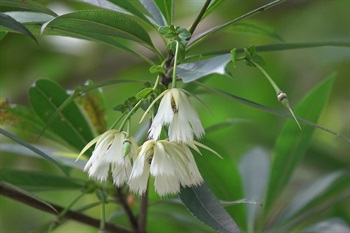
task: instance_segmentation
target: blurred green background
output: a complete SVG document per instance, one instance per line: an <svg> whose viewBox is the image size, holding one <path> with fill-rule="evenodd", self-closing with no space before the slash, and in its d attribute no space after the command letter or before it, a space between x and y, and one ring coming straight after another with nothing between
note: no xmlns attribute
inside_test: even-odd
<svg viewBox="0 0 350 233"><path fill-rule="evenodd" d="M28 90L35 80L45 78L57 81L66 89L73 89L87 80L92 80L97 83L105 80L132 79L155 81L155 76L148 71L149 67L138 59L120 50L92 42L68 38L50 36L38 37L39 46L23 35L9 33L0 43L0 97L14 104L28 105ZM266 62L265 69L275 81L288 95L292 108L314 87L332 73L337 74L329 102L318 123L348 137L350 136L349 80L350 74L350 48L319 47L315 48L261 53ZM232 118L234 122L231 126L205 136L213 145L228 154L222 154L224 160L216 161L214 166L208 170L201 170L204 177L209 176L213 169L227 179L226 183L232 179L231 171L220 167L227 167L227 163L237 163L246 152L256 147L263 147L270 153L283 126L287 120L232 101L211 93L198 95L213 112L213 116L200 104L195 101L204 126L208 127ZM335 41L350 42L350 2L346 0L323 1L315 0L286 1L286 2L249 19L267 25L273 29L287 42L314 42ZM282 206L288 203L288 198L297 190L302 190L320 175L342 168L350 169L350 147L348 143L332 135L316 129L311 144L301 164L298 168L280 201ZM286 111L276 99L274 90L258 70L247 66L242 62L238 62L235 68L228 66L233 78L213 75L206 79L206 84L267 106ZM0 196L2 232L21 232L53 219L52 216ZM217 50L225 50L280 42L274 39L247 33L238 32L229 27L224 32L219 32L196 47L191 53L195 54ZM196 28L197 33L236 17L268 2L269 1L248 1L226 0ZM119 115L112 109L142 88L142 84L121 84L103 88L106 102L109 126ZM30 158L16 154L1 152L1 168L10 168L48 172L60 174L58 170L43 160ZM175 0L175 25L188 28L204 1L196 1ZM58 13L91 8L90 6L72 1L38 1L48 6ZM65 192L37 192L38 195L55 203L68 203L77 195L77 191ZM95 232L95 229L74 222L59 228L54 232ZM337 204L326 214L343 217L350 221L348 205L350 200ZM30 142L37 143L34 138L16 131L15 134ZM99 207L87 212L93 216L99 217ZM135 117L133 131L137 131L139 118ZM81 172L76 172L75 176L85 179L87 175ZM154 223L151 217L149 224L168 224L165 219L162 223ZM85 201L98 200L90 194ZM173 227L171 232L180 232L181 228L177 229ZM9 141L1 136L1 143ZM45 144L46 140L40 140L38 144ZM219 160L212 156L208 161ZM162 209L154 210L159 215ZM205 162L206 158L200 157Z"/></svg>

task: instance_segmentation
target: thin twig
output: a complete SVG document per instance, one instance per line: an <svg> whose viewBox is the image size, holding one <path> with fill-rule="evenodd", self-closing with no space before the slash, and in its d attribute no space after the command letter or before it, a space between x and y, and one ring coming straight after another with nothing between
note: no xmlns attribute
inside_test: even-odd
<svg viewBox="0 0 350 233"><path fill-rule="evenodd" d="M134 231L134 232L138 232L138 223L136 218L133 213L128 204L124 193L123 193L121 188L118 188L117 191L117 193L119 201L123 208L126 214L127 215L131 225Z"/></svg>
<svg viewBox="0 0 350 233"><path fill-rule="evenodd" d="M51 206L46 205L38 200L23 193L13 187L13 186L6 183L0 183L0 194L7 197L27 205L42 211L52 214L57 215L57 212L62 212L65 208L52 203L47 203ZM69 210L62 218L73 220L94 227L98 229L100 225L100 220L83 214L81 213ZM108 232L119 233L131 233L131 231L120 227L110 223L106 223L106 229Z"/></svg>
<svg viewBox="0 0 350 233"><path fill-rule="evenodd" d="M191 26L189 30L189 31L191 34L192 35L199 23L208 7L211 2L211 0L206 0L206 2L203 6L197 17Z"/></svg>
<svg viewBox="0 0 350 233"><path fill-rule="evenodd" d="M138 218L138 223L139 229L138 227L139 233L145 233L146 231L146 221L147 217L148 199L148 189L146 189L146 191L141 197L140 210Z"/></svg>

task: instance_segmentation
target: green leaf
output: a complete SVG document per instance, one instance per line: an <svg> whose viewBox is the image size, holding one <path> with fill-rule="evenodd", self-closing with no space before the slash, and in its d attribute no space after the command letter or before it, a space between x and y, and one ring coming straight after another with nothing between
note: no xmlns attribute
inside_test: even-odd
<svg viewBox="0 0 350 233"><path fill-rule="evenodd" d="M303 157L311 140L314 129L314 127L305 127L301 130L297 127L293 121L287 121L276 143L273 154L273 160L266 199L265 211L268 211L290 179L295 169ZM313 122L317 122L318 119L328 99L334 79L334 75L332 75L312 90L301 102L297 107L295 111L296 115L302 116Z"/></svg>
<svg viewBox="0 0 350 233"><path fill-rule="evenodd" d="M174 4L173 0L154 0L154 1L158 7L160 11L166 20L167 24L168 25L172 25L174 12Z"/></svg>
<svg viewBox="0 0 350 233"><path fill-rule="evenodd" d="M96 10L82 11L65 14L57 17L51 21L45 27L49 27L53 30L60 30L75 35L81 36L84 38L91 38L96 39L98 38L108 40L109 37L117 37L132 40L147 46L153 48L152 42L146 30L135 21L132 16L125 14L119 12L101 9L102 10Z"/></svg>
<svg viewBox="0 0 350 233"><path fill-rule="evenodd" d="M15 136L1 128L0 129L0 133L9 138L13 140L19 144L29 149L45 159L49 161L56 166L61 170L67 175L69 176L66 170L58 163L52 158L48 155L35 147L29 144Z"/></svg>
<svg viewBox="0 0 350 233"><path fill-rule="evenodd" d="M245 199L252 201L262 202L265 189L268 182L268 178L270 171L270 162L268 154L263 148L256 147L245 154L241 160L239 164L239 168L242 179L242 182L245 195ZM260 207L262 206L250 204L246 205L247 211L247 232L254 232L254 224Z"/></svg>
<svg viewBox="0 0 350 233"><path fill-rule="evenodd" d="M23 25L22 24L11 17L10 16L3 13L0 13L0 26L2 26L6 28L14 30L27 36L32 39L37 43L38 43L36 39L32 33Z"/></svg>
<svg viewBox="0 0 350 233"><path fill-rule="evenodd" d="M70 102L62 111L58 113L58 117L52 120L52 124L50 125L50 129L63 139L70 145L79 151L91 140L93 139L93 135L89 126L85 118L77 106L74 102ZM30 88L29 95L31 105L35 111L42 119L45 122L49 121L51 117L57 110L70 96L66 93L64 89L54 82L49 80L38 80L33 87Z"/></svg>
<svg viewBox="0 0 350 233"><path fill-rule="evenodd" d="M264 45L260 46L256 46L256 51L261 52L278 51L282 50L301 49L305 48L322 47L332 46L337 47L350 47L350 43L348 42L338 42L331 41L327 42L317 42L297 43L283 43Z"/></svg>
<svg viewBox="0 0 350 233"><path fill-rule="evenodd" d="M5 38L8 32L4 31L0 31L0 42Z"/></svg>
<svg viewBox="0 0 350 233"><path fill-rule="evenodd" d="M208 87L202 84L203 83L196 82L196 84L205 88L213 92L217 93L237 102L244 104L251 107L279 116L295 120L294 119L292 115L285 112L280 111L260 104L240 97L234 95L217 89ZM327 128L307 120L300 118L296 118L298 121L306 125L314 127L322 130L328 133L332 134L341 139L345 141L350 142L350 138L344 136Z"/></svg>
<svg viewBox="0 0 350 233"><path fill-rule="evenodd" d="M36 1L30 0L26 0L25 2L21 0L1 0L0 3L0 10L1 12L18 11L26 11L39 12L51 15L53 16L57 16L57 14L46 7L42 5Z"/></svg>
<svg viewBox="0 0 350 233"><path fill-rule="evenodd" d="M80 180L68 177L64 177L40 172L27 171L13 170L4 169L0 171L0 182L6 182L16 186L21 187L26 189L37 190L50 190L57 189L61 190L74 189L81 189L85 182Z"/></svg>
<svg viewBox="0 0 350 233"><path fill-rule="evenodd" d="M246 21L237 23L232 25L229 29L230 31L235 32L243 33L253 35L265 36L266 37L281 41L283 42L284 41L280 35L271 27L268 25L261 22L255 21L249 20L251 21Z"/></svg>
<svg viewBox="0 0 350 233"><path fill-rule="evenodd" d="M191 38L188 44L188 49L189 49L194 45L200 41L211 35L216 32L228 26L241 20L254 15L261 12L266 10L281 3L286 0L276 0L274 1L257 8L256 9L245 14L241 16L223 24L219 25L204 32L198 35Z"/></svg>
<svg viewBox="0 0 350 233"><path fill-rule="evenodd" d="M182 188L180 195L181 200L192 214L201 221L219 232L224 233L239 233L240 230L234 221L231 217L221 205L218 200L205 183L200 186L194 187L190 187Z"/></svg>
<svg viewBox="0 0 350 233"><path fill-rule="evenodd" d="M226 75L225 66L230 62L232 58L232 54L227 54L219 56L218 56L204 60L195 62L185 63L178 65L176 74L183 80L183 82L187 83L198 79L215 73L223 75Z"/></svg>
<svg viewBox="0 0 350 233"><path fill-rule="evenodd" d="M78 154L77 153L73 154L66 153L58 151L55 149L38 145L31 145L35 148L36 148L46 154L50 154L50 157L56 161L57 161L66 166L77 169L82 170L83 170L86 163L86 161L81 160L75 161L78 156ZM41 158L41 156L29 149L20 145L9 143L1 143L0 146L0 152L6 152L13 153L19 155L33 157L37 158ZM72 157L65 157L67 156L71 156Z"/></svg>
<svg viewBox="0 0 350 233"><path fill-rule="evenodd" d="M342 171L337 171L323 176L304 190L296 195L289 203L287 210L281 217L281 221L285 221L295 216L299 216L303 210L310 210L311 206L310 205L315 199L320 198L330 191L335 190L341 181L344 187L348 187L349 179L350 181L350 176L348 172L341 170ZM340 196L338 191L336 196ZM319 202L317 206L321 205Z"/></svg>
<svg viewBox="0 0 350 233"><path fill-rule="evenodd" d="M149 23L149 21L143 13L141 12L130 3L130 1L120 0L108 0L111 2L116 5L133 14L148 23Z"/></svg>
<svg viewBox="0 0 350 233"><path fill-rule="evenodd" d="M42 13L32 12L20 11L22 12L17 11L19 12L7 12L4 14L8 15L17 21L24 24L27 23L44 23L49 21L53 19L55 17L53 16L48 14Z"/></svg>
<svg viewBox="0 0 350 233"><path fill-rule="evenodd" d="M154 0L140 0L140 1L142 4L147 10L150 14L151 16L159 26L163 26L167 25L166 22L166 21L160 10L156 4Z"/></svg>

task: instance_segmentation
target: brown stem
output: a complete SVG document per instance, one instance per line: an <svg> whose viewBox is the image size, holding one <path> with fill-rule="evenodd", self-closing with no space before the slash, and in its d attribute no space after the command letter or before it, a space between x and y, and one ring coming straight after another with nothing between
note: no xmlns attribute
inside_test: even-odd
<svg viewBox="0 0 350 233"><path fill-rule="evenodd" d="M13 186L6 183L0 183L0 194L7 197L27 205L42 211L52 214L57 215L57 212L62 212L65 208L52 203L47 203L50 205L47 205L36 199L26 194L17 188ZM100 225L100 220L95 218L90 217L81 213L69 210L63 217L64 218L76 221L94 227L98 229ZM108 232L119 233L131 233L131 231L120 227L110 223L106 223L106 229Z"/></svg>
<svg viewBox="0 0 350 233"><path fill-rule="evenodd" d="M206 1L202 8L197 17L191 26L189 30L189 31L191 34L192 35L199 23L208 7L211 1L212 0L206 0Z"/></svg>
<svg viewBox="0 0 350 233"><path fill-rule="evenodd" d="M146 231L146 224L147 216L148 198L148 187L145 192L141 197L140 210L138 218L138 227L139 233L145 233Z"/></svg>
<svg viewBox="0 0 350 233"><path fill-rule="evenodd" d="M138 223L136 218L132 212L127 202L125 195L119 187L117 190L117 193L119 201L128 217L131 225L133 229L134 232L138 232Z"/></svg>

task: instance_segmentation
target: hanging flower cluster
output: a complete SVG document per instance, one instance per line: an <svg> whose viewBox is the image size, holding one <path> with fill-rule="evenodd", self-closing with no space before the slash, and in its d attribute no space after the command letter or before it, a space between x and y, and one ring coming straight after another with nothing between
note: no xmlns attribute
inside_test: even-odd
<svg viewBox="0 0 350 233"><path fill-rule="evenodd" d="M83 170L88 171L89 176L100 181L106 181L110 171L114 184L119 187L127 183L131 191L142 195L146 190L148 186L148 181L150 176L154 177L154 188L160 196L179 193L181 186L186 187L195 186L202 183L203 179L198 169L190 148L201 154L197 146L202 147L216 154L216 152L194 140L195 138L200 139L205 133L198 115L188 99L188 93L184 90L176 88L172 88L165 91L154 100L142 118L143 119L154 105L161 98L158 110L155 116L148 132L149 140L145 141L139 149L132 138L127 138L126 133L116 130L110 130L92 140L82 151L80 155L84 153L94 144L96 144L92 155ZM169 129L165 132L166 139L159 140L163 128Z"/></svg>

